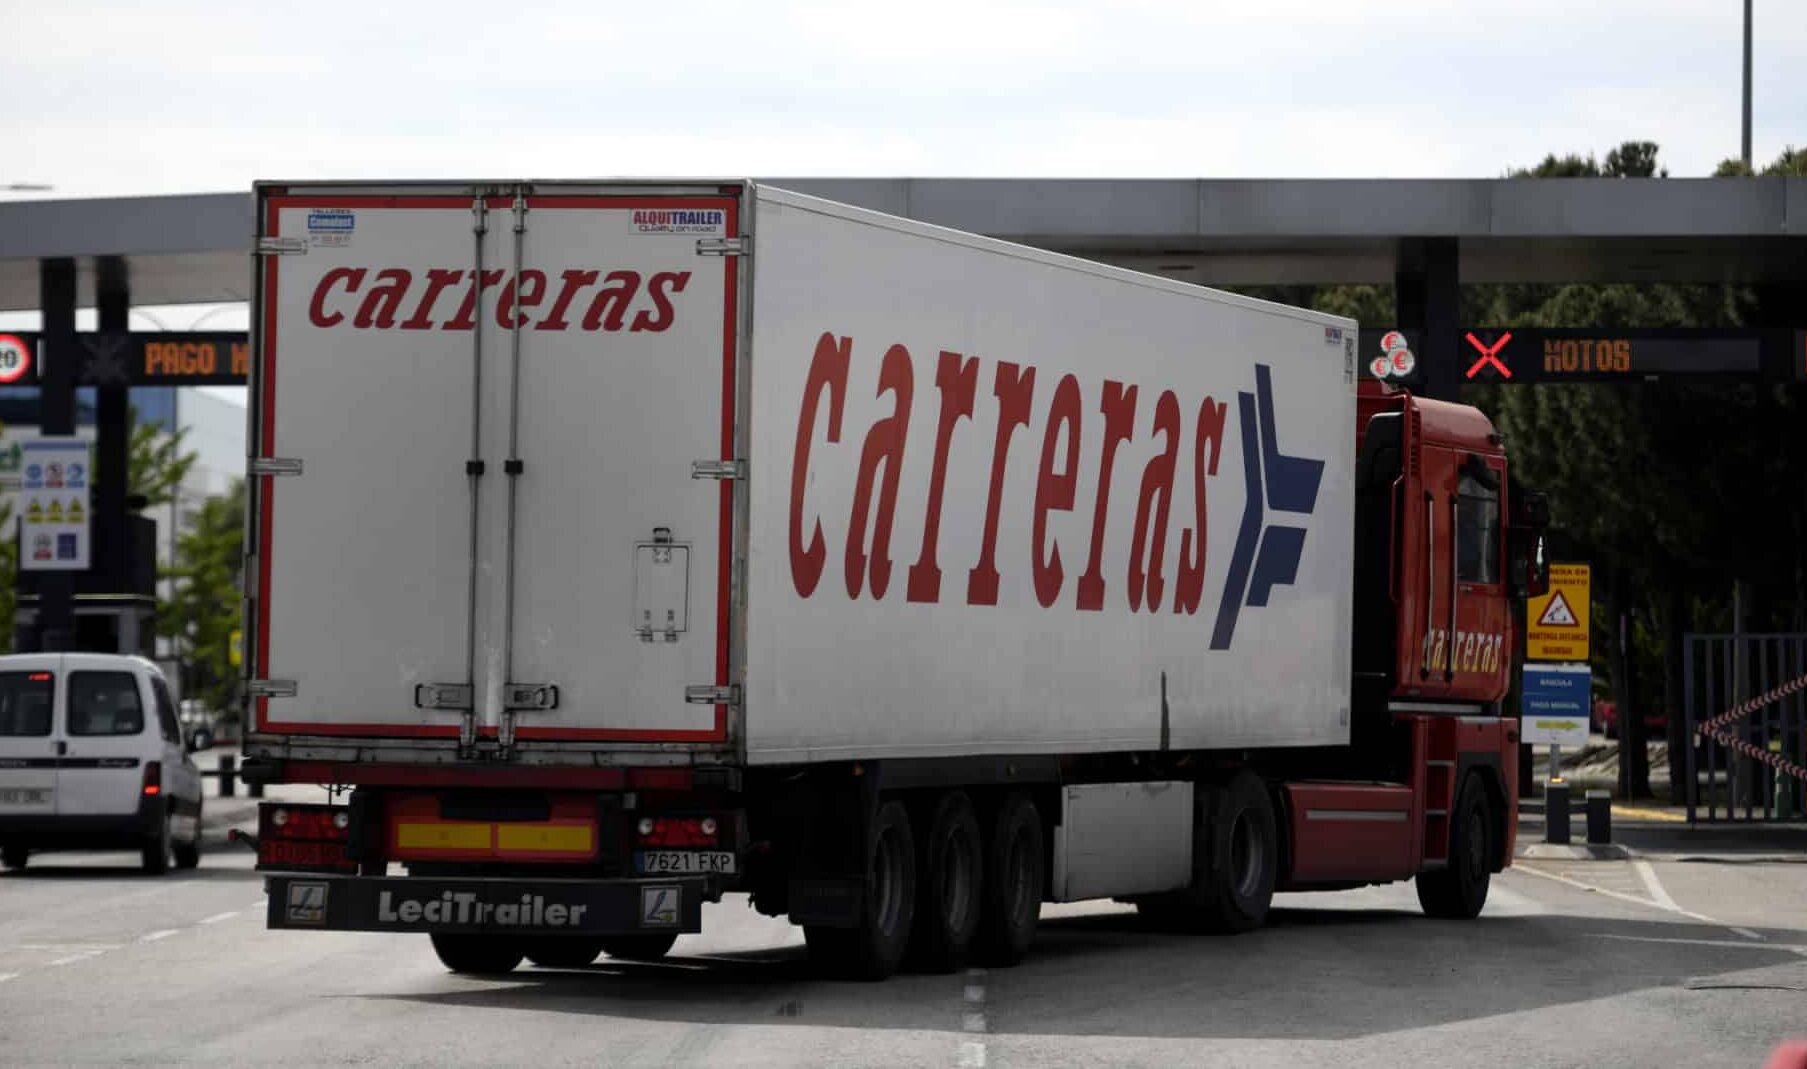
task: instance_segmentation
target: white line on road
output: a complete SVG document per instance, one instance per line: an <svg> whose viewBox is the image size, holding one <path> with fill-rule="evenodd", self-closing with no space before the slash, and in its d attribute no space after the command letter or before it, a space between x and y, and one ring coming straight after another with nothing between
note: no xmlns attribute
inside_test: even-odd
<svg viewBox="0 0 1807 1069"><path fill-rule="evenodd" d="M1725 923L1709 916L1681 908L1670 899L1667 905L1660 901L1640 897L1594 885L1520 863L1513 868L1554 881L1631 903L1672 913L1706 924L1730 928ZM1658 893L1662 890L1659 883L1655 888ZM1648 878L1654 881L1654 874Z"/></svg>
<svg viewBox="0 0 1807 1069"><path fill-rule="evenodd" d="M987 972L983 969L971 969L967 971L963 995L966 1008L963 1021L964 1031L970 1035L981 1036L990 1030L985 1007L987 998ZM969 1038L961 1042L958 1065L962 1069L985 1069L987 1062L987 1048L983 1039Z"/></svg>
<svg viewBox="0 0 1807 1069"><path fill-rule="evenodd" d="M230 919L240 915L241 911L236 910L217 914L200 920L198 923L202 925L209 925Z"/></svg>
<svg viewBox="0 0 1807 1069"><path fill-rule="evenodd" d="M21 974L15 973L0 973L0 984L16 978Z"/></svg>
<svg viewBox="0 0 1807 1069"><path fill-rule="evenodd" d="M1770 951L1790 951L1807 956L1807 944L1782 944L1766 943L1761 946L1755 946L1750 943L1727 940L1716 940L1663 937L1635 936L1622 934L1590 933L1595 938L1670 944L1691 945L1726 948L1737 948Z"/></svg>
<svg viewBox="0 0 1807 1069"><path fill-rule="evenodd" d="M1649 862L1638 858L1632 862L1634 868L1638 873L1651 897L1662 908L1679 913L1686 912L1673 899L1662 886Z"/></svg>
<svg viewBox="0 0 1807 1069"><path fill-rule="evenodd" d="M1738 927L1731 927L1729 930L1747 939L1758 941L1763 941L1765 937L1754 931L1746 928Z"/></svg>
<svg viewBox="0 0 1807 1069"><path fill-rule="evenodd" d="M48 965L54 967L70 964L95 957L105 952L104 950L91 950L84 952L70 955L48 961Z"/></svg>
<svg viewBox="0 0 1807 1069"><path fill-rule="evenodd" d="M168 929L150 933L144 936L140 937L139 942L146 943L157 941L178 934L179 929Z"/></svg>

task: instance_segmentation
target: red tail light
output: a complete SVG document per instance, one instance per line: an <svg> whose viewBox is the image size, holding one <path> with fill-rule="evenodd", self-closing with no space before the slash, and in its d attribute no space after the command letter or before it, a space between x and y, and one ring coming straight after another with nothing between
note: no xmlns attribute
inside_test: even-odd
<svg viewBox="0 0 1807 1069"><path fill-rule="evenodd" d="M144 796L155 796L161 794L161 763L153 761L146 764L144 770L142 792Z"/></svg>
<svg viewBox="0 0 1807 1069"><path fill-rule="evenodd" d="M28 681L36 683L41 682L51 682L53 678L52 673L42 672L37 673L32 673L28 675Z"/></svg>
<svg viewBox="0 0 1807 1069"><path fill-rule="evenodd" d="M702 847L715 846L719 840L718 821L712 817L659 818L647 817L641 819L637 828L642 845L658 847Z"/></svg>

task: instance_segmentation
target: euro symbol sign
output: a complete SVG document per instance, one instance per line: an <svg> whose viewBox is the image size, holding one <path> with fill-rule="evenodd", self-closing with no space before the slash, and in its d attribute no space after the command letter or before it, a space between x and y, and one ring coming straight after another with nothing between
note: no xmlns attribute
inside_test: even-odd
<svg viewBox="0 0 1807 1069"><path fill-rule="evenodd" d="M1510 332L1506 332L1490 347L1482 343L1471 331L1465 338L1481 355L1466 372L1466 378L1473 379L1484 366L1491 363L1498 372L1506 379L1511 379L1513 374L1503 361L1497 356L1510 340L1512 336Z"/></svg>

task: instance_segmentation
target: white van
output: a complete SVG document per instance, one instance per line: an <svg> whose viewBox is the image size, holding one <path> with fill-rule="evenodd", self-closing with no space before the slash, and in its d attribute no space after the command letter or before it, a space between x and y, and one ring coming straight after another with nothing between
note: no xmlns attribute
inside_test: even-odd
<svg viewBox="0 0 1807 1069"><path fill-rule="evenodd" d="M163 873L173 859L179 867L195 867L200 853L202 788L199 772L188 756L168 685L158 667L146 658L107 654L55 653L0 656L0 862L9 868L23 868L31 853L56 850L140 850L146 872Z"/></svg>

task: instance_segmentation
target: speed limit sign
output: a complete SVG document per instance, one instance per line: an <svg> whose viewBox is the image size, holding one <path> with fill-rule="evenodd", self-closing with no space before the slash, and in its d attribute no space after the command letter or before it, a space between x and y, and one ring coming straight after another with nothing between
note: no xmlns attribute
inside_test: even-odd
<svg viewBox="0 0 1807 1069"><path fill-rule="evenodd" d="M14 335L0 333L0 385L17 383L30 372L32 364L32 354L30 346L22 339Z"/></svg>

